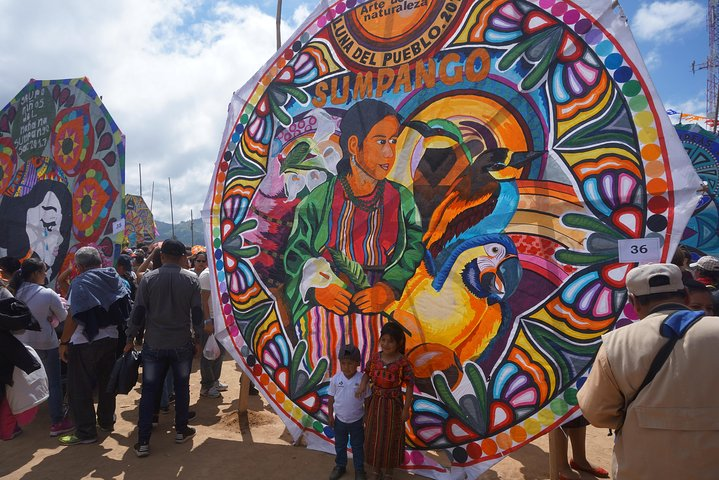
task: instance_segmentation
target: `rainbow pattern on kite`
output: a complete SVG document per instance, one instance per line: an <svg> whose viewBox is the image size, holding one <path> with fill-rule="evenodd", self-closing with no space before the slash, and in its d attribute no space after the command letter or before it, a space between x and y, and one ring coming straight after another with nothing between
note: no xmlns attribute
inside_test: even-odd
<svg viewBox="0 0 719 480"><path fill-rule="evenodd" d="M474 478L493 463L577 414L576 395L604 335L625 315L624 277L633 264L618 262L619 245L623 240L658 237L663 260L677 245L698 197L699 181L659 101L624 20L611 10L610 1L434 0L340 1L318 8L281 51L234 97L207 204L216 312L222 312L227 347L255 381L295 437L304 436L310 447L333 452L326 407L328 378L337 370L336 351L347 341L359 346L364 362L378 347L378 331L386 321L398 322L408 331L407 354L417 377L403 468L434 478ZM393 155L371 167L384 177L370 195L354 195L346 169L368 170L354 158L350 121L357 113L373 126L395 117L402 121L395 136L388 134ZM311 293L335 284L354 293L381 283L389 285L396 296L381 312L366 314L353 307L341 316ZM426 454L430 450L446 451L448 462ZM375 147L387 152L387 141Z"/></svg>

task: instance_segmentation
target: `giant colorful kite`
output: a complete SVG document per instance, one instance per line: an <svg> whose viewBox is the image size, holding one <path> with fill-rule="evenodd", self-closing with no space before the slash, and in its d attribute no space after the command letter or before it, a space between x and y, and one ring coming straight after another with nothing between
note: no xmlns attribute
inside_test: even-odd
<svg viewBox="0 0 719 480"><path fill-rule="evenodd" d="M310 447L332 451L333 432L327 421L327 378L337 371L336 353L343 342L358 345L365 361L376 350L380 325L395 320L411 333L407 347L418 380L408 428L405 468L433 478L474 478L494 462L577 414L576 394L605 333L622 317L626 302L624 279L632 264L618 262L619 246L633 239L658 238L657 258L666 258L677 245L698 196L699 181L654 90L626 24L605 1L445 0L338 1L320 6L283 49L247 85L235 94L206 206L216 279L213 297L225 343L243 368L250 373L295 438L304 435ZM364 314L356 304L340 315L332 291L372 292L373 306ZM445 450L447 462L425 452Z"/></svg>
<svg viewBox="0 0 719 480"><path fill-rule="evenodd" d="M49 266L48 275L51 282L70 262L75 251L83 245L97 246L108 263L118 254L123 232L112 227L123 218L124 166L124 137L106 109L87 78L77 79L43 81L31 80L0 112L0 254L24 258L35 254Z"/></svg>
<svg viewBox="0 0 719 480"><path fill-rule="evenodd" d="M151 244L155 239L159 235L155 224L153 215L142 196L132 195L125 195L124 201L125 205L125 237L131 246L135 246L139 243Z"/></svg>
<svg viewBox="0 0 719 480"><path fill-rule="evenodd" d="M719 137L695 124L680 124L675 127L681 141L697 173L706 186L684 233L682 243L693 250L693 256L713 255L719 257L719 196Z"/></svg>

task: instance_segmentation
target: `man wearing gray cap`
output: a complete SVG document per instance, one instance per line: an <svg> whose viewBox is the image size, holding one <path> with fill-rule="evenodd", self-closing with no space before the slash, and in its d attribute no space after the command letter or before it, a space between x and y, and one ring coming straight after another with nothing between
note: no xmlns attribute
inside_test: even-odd
<svg viewBox="0 0 719 480"><path fill-rule="evenodd" d="M144 457L150 454L149 442L151 434L153 413L167 372L170 368L173 374L176 398L175 409L175 443L183 443L195 434L195 430L187 425L189 410L189 377L197 339L193 332L199 332L202 327L203 315L201 305L200 286L195 273L180 268L186 263L186 247L176 239L164 240L160 250L162 266L144 275L138 287L136 299L127 333L126 352L133 347L133 341L143 329L145 333L142 352L143 372L143 381L139 412L138 433L139 441L133 446L137 457Z"/></svg>
<svg viewBox="0 0 719 480"><path fill-rule="evenodd" d="M679 268L671 264L651 264L635 267L626 277L628 299L638 313L640 321L605 335L590 374L578 395L579 404L585 417L595 426L617 429L612 470L614 480L670 478L714 479L719 471L719 457L715 453L719 445L719 384L713 380L719 360L719 318L702 316L704 312L694 312L686 309L687 295Z"/></svg>

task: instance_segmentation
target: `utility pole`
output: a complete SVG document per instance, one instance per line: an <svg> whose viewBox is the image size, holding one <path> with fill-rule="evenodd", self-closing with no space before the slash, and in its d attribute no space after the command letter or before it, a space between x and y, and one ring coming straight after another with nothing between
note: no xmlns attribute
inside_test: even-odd
<svg viewBox="0 0 719 480"><path fill-rule="evenodd" d="M174 218L173 203L172 198L171 181L169 176L168 178L169 194L171 210L171 218L172 234L172 238L176 240L174 225Z"/></svg>
<svg viewBox="0 0 719 480"><path fill-rule="evenodd" d="M281 22L282 0L277 0L276 26L276 47L278 51L281 47L281 30L280 32Z"/></svg>

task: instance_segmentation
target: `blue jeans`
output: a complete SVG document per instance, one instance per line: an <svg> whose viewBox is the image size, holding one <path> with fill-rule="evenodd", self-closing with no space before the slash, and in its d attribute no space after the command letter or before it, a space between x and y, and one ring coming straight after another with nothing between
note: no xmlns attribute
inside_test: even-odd
<svg viewBox="0 0 719 480"><path fill-rule="evenodd" d="M61 423L64 417L63 412L63 395L61 381L61 366L58 348L46 350L35 350L40 358L45 369L48 378L49 396L48 404L51 421L51 424Z"/></svg>
<svg viewBox="0 0 719 480"><path fill-rule="evenodd" d="M174 384L172 372L168 370L168 372L164 380L162 392L160 400L159 407L165 409L169 407L170 396L174 394Z"/></svg>
<svg viewBox="0 0 719 480"><path fill-rule="evenodd" d="M364 428L363 426L364 418L352 423L345 423L335 417L335 426L334 424L336 458L335 462L337 466L345 468L347 464L347 451L348 439L352 449L355 472L364 472Z"/></svg>
<svg viewBox="0 0 719 480"><path fill-rule="evenodd" d="M189 405L189 379L194 353L194 345L190 341L186 345L172 349L155 349L144 343L142 353L143 376L142 383L142 392L139 411L139 443L148 443L151 435L152 421L168 370L172 370L175 388L176 401L175 406L175 427L177 432L183 432L187 429Z"/></svg>

